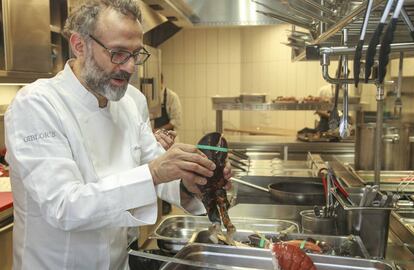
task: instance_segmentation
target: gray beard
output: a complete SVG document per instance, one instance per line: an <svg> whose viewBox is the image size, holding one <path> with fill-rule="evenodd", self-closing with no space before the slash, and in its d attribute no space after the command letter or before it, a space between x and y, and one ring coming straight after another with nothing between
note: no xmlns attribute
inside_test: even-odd
<svg viewBox="0 0 414 270"><path fill-rule="evenodd" d="M111 101L118 101L124 96L128 86L128 84L119 87L111 85L110 78L120 78L129 80L131 75L125 71L121 71L112 73L108 73L103 70L97 63L93 57L92 53L88 53L85 62L81 75L87 85L89 89L103 96Z"/></svg>

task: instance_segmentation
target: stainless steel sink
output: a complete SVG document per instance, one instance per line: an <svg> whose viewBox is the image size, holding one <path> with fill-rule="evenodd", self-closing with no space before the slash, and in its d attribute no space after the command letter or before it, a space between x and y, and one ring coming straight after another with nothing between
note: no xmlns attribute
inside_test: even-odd
<svg viewBox="0 0 414 270"><path fill-rule="evenodd" d="M402 241L407 245L411 246L414 245L414 209L412 210L396 210L392 212L390 220L390 228L398 238Z"/></svg>
<svg viewBox="0 0 414 270"><path fill-rule="evenodd" d="M401 219L402 220L406 223L414 223L414 211L406 211L408 210L402 211L402 210L400 211L396 211L396 213Z"/></svg>
<svg viewBox="0 0 414 270"><path fill-rule="evenodd" d="M409 176L412 171L381 171L380 181L381 185L381 190L390 191L396 191L398 186L401 182L401 180ZM364 182L364 184L368 184L372 185L374 182L374 171L360 170L356 172ZM406 187L404 191L407 193L414 193L414 182L413 182Z"/></svg>
<svg viewBox="0 0 414 270"><path fill-rule="evenodd" d="M213 264L217 264L228 267L227 269L237 269L237 267L256 269L274 269L272 262L272 255L269 250L253 248L244 248L220 245L198 244L189 244L176 255L176 258L191 260ZM383 261L344 257L314 254L308 254L318 270L343 270L347 269L360 270L390 270L395 269L392 265ZM190 266L186 266L173 263L170 262L163 266L162 270L195 270L201 268Z"/></svg>

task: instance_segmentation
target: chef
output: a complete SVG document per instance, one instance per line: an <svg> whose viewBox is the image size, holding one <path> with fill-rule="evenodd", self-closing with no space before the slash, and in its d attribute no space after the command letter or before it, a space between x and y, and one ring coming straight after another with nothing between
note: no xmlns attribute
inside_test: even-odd
<svg viewBox="0 0 414 270"><path fill-rule="evenodd" d="M174 91L170 89L165 86L163 74L161 74L161 85L163 89L161 93L162 99L162 115L154 120L154 128L157 129L173 130L177 131L181 127L182 117L182 113L181 104L178 95Z"/></svg>
<svg viewBox="0 0 414 270"><path fill-rule="evenodd" d="M13 269L128 269L127 228L155 223L157 215L157 197L183 207L194 214L200 214L205 211L200 201L190 193L199 193L197 186L207 183L205 177L212 176L215 165L199 152L193 145L174 144L165 152L157 141L141 112L145 102L144 98L137 96L138 90L128 84L131 74L150 56L143 47L143 34L140 11L136 0L88 0L73 11L65 25L64 33L76 58L68 61L62 71L51 79L41 79L21 89L7 111L5 117L7 160L10 165L10 175L14 200ZM230 178L230 171L227 167L224 172L226 178Z"/></svg>

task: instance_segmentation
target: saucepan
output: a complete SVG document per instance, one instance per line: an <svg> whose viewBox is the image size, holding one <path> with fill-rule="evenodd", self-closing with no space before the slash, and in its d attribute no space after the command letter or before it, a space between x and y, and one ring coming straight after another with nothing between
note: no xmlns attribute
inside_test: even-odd
<svg viewBox="0 0 414 270"><path fill-rule="evenodd" d="M270 194L272 198L279 202L287 204L306 205L325 205L325 198L323 185L322 183L303 181L282 181L274 183L269 184L267 188L256 185L234 177L232 177L231 180L238 183L266 192Z"/></svg>

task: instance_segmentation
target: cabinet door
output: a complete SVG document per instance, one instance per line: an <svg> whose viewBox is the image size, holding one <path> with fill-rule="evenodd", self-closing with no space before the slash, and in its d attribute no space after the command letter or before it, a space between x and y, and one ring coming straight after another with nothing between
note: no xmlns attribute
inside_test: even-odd
<svg viewBox="0 0 414 270"><path fill-rule="evenodd" d="M5 46L5 69L8 71L19 71L43 73L47 73L51 71L51 50L50 29L49 0L2 0L4 36Z"/></svg>

